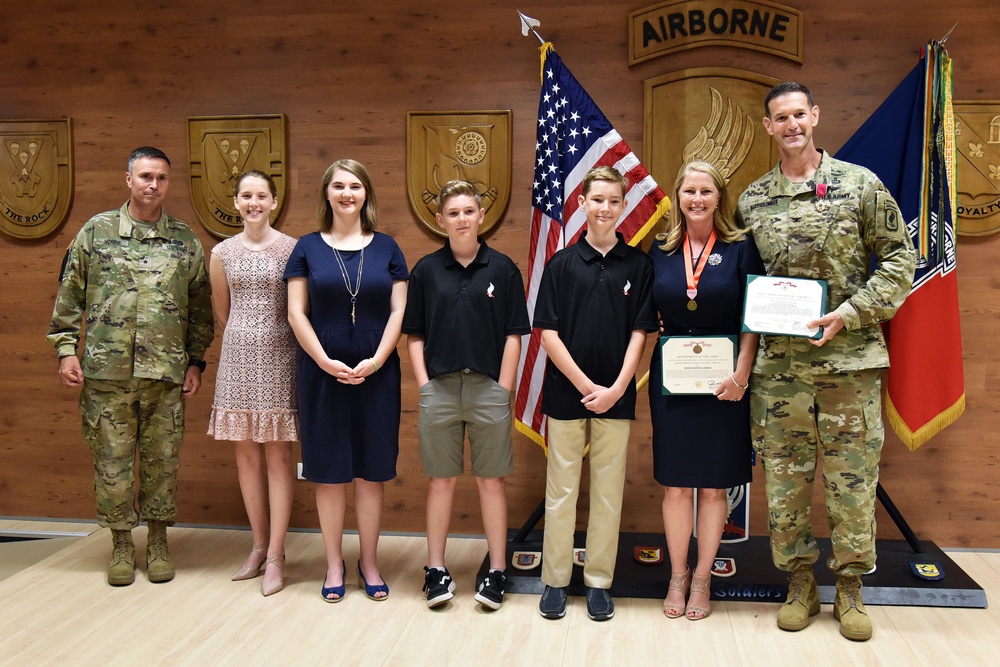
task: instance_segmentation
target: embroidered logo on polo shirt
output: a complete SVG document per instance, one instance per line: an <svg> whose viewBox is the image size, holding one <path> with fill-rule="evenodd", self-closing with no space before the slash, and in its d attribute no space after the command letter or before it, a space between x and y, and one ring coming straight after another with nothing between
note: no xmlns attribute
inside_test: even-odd
<svg viewBox="0 0 1000 667"><path fill-rule="evenodd" d="M623 291L624 296L629 296L629 291L631 287L631 282L627 279Z"/></svg>
<svg viewBox="0 0 1000 667"><path fill-rule="evenodd" d="M486 291L487 296L490 298L495 298L493 293L495 288L492 282L491 281Z"/></svg>

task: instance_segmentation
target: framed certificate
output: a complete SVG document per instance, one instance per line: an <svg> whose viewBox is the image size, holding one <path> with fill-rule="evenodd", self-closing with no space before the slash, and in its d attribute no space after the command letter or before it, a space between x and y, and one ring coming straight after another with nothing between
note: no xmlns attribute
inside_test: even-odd
<svg viewBox="0 0 1000 667"><path fill-rule="evenodd" d="M733 336L708 336L696 337L674 336L664 336L659 339L662 365L661 385L663 394L712 394L722 381L734 372L737 352L737 338Z"/></svg>
<svg viewBox="0 0 1000 667"><path fill-rule="evenodd" d="M806 328L806 323L824 316L828 288L826 281L820 280L772 276L748 275L745 295L742 332L804 337L818 339L823 335L822 327Z"/></svg>

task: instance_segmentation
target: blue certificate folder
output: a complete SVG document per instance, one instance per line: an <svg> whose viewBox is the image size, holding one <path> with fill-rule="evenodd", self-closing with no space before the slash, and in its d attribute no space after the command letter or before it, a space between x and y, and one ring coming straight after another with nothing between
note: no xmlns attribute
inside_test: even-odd
<svg viewBox="0 0 1000 667"><path fill-rule="evenodd" d="M813 334L805 327L805 322L821 317L826 314L826 307L828 286L825 280L773 276L747 275L741 332L799 337L819 339L823 336L823 327L819 327Z"/></svg>
<svg viewBox="0 0 1000 667"><path fill-rule="evenodd" d="M717 386L734 371L738 350L738 337L731 335L706 335L704 336L661 336L659 340L661 360L661 369L660 385L662 395L712 394ZM717 372L709 373L708 377L686 377L678 378L674 373L686 372L684 361L670 352L671 346L678 345L690 351L691 355L697 355L701 352L700 348L712 346L717 340L728 340L732 351L731 360L727 354L725 369L720 366ZM694 359L690 355L687 359Z"/></svg>

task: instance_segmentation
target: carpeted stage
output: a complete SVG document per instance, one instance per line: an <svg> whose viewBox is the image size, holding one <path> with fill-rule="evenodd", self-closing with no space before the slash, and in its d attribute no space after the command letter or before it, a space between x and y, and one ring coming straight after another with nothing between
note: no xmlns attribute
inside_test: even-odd
<svg viewBox="0 0 1000 667"><path fill-rule="evenodd" d="M932 542L920 542L923 554L916 554L905 540L877 540L877 571L863 577L863 596L865 604L884 605L987 608L986 592ZM721 545L718 557L735 559L735 573L728 577L712 577L712 599L722 601L764 601L783 602L787 593L787 575L773 567L767 537L757 536L742 542ZM662 598L666 596L670 571L663 534L622 533L612 593L616 597ZM507 569L509 593L540 595L544 587L540 580L541 568L540 559L531 570L520 570L509 564ZM830 552L830 541L820 540L821 558L814 570L822 603L833 603L836 577L824 564ZM542 552L542 531L534 530L521 542L508 541L508 558L513 560L515 552ZM660 547L664 555L663 562L654 565L639 563L634 556L634 547ZM911 569L911 562L936 564L944 578L934 581L919 578ZM569 595L585 595L582 568L574 566ZM574 543L576 547L584 547L585 533L578 530ZM479 579L488 570L488 557L480 568ZM697 552L692 539L691 555ZM511 530L509 540L517 533Z"/></svg>

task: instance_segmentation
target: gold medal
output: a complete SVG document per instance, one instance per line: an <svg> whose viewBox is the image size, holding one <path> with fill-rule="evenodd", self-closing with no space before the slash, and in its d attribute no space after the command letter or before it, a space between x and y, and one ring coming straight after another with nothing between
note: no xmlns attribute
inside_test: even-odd
<svg viewBox="0 0 1000 667"><path fill-rule="evenodd" d="M694 312L697 308L696 298L698 293L698 284L703 271L709 258L716 239L716 233L714 227L697 260L697 269L693 268L690 262L686 258L691 256L691 248L689 236L685 235L683 243L685 258L684 265L687 282L687 286L686 293L689 298L687 305L687 310Z"/></svg>

